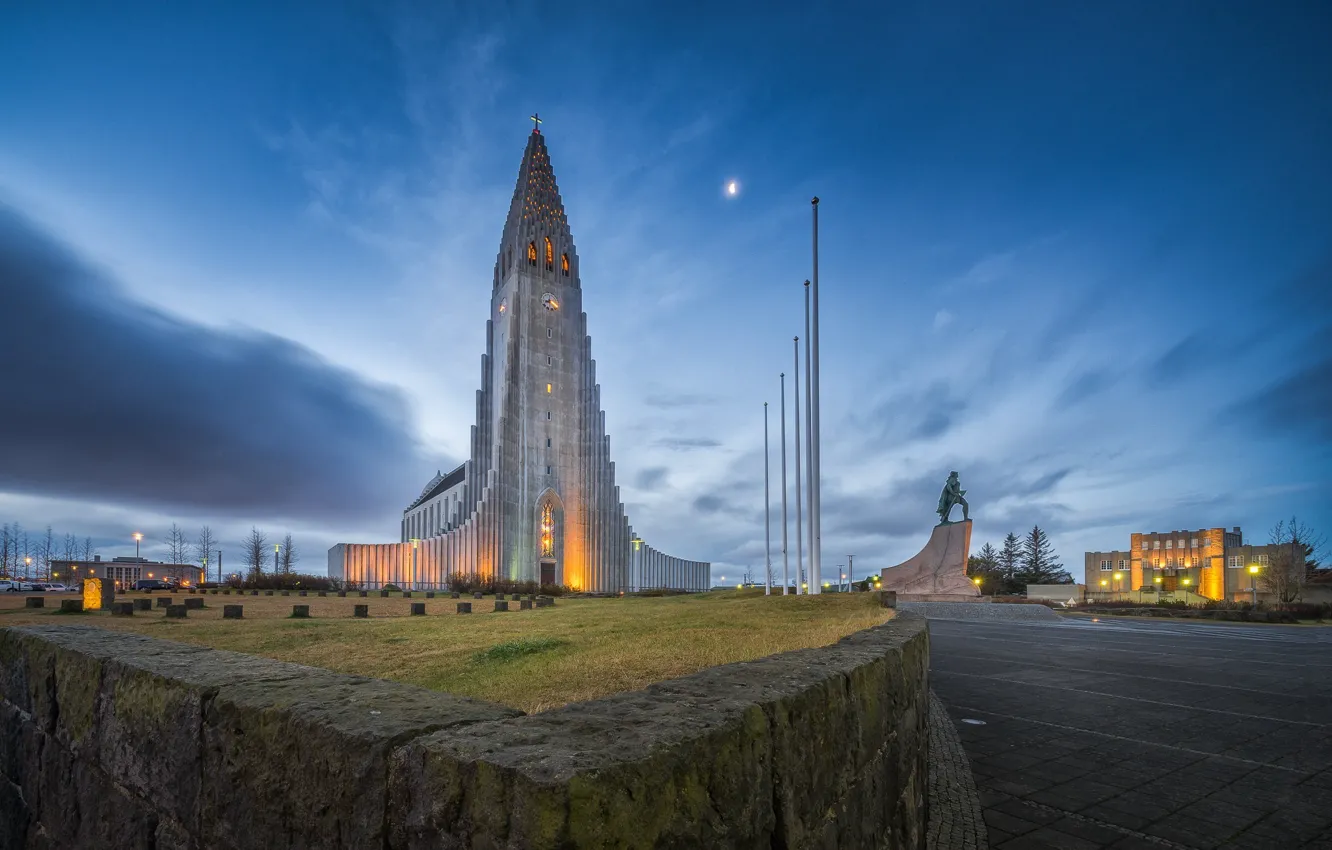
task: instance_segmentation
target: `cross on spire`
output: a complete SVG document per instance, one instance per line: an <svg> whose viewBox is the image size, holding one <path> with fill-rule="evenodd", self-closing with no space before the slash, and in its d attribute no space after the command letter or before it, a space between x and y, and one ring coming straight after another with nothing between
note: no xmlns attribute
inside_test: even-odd
<svg viewBox="0 0 1332 850"><path fill-rule="evenodd" d="M533 134L540 134L539 126L542 122L537 113L535 113L528 119L534 122Z"/></svg>

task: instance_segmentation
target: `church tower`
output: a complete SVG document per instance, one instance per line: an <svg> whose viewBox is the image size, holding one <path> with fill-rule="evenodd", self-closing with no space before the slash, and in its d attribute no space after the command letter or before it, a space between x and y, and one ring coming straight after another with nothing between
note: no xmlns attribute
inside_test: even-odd
<svg viewBox="0 0 1332 850"><path fill-rule="evenodd" d="M538 117L533 115L534 127L529 135L495 261L490 308L469 460L448 475L437 474L405 512L401 544L340 544L329 551L329 573L373 585L394 581L414 587L442 587L456 574L565 585L581 591L611 593L649 588L708 590L710 564L670 557L638 540L627 520L615 477L582 299L578 257Z"/></svg>

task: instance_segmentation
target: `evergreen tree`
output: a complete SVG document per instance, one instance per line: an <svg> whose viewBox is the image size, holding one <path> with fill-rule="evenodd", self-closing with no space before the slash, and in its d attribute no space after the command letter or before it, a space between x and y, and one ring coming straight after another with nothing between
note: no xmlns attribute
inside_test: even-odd
<svg viewBox="0 0 1332 850"><path fill-rule="evenodd" d="M972 579L981 578L980 587L983 593L990 594L1003 591L1004 587L1003 578L999 568L999 553L987 541L976 555L969 556L968 561L967 573Z"/></svg>
<svg viewBox="0 0 1332 850"><path fill-rule="evenodd" d="M1035 584L1064 584L1072 582L1072 578L1063 568L1046 533L1037 526L1033 526L1032 531L1023 538L1021 557L1017 578L1022 585Z"/></svg>
<svg viewBox="0 0 1332 850"><path fill-rule="evenodd" d="M1003 546L997 557L999 571L1005 592L1014 592L1024 589L1018 581L1017 576L1021 560L1021 543L1014 533L1009 532L1004 539Z"/></svg>

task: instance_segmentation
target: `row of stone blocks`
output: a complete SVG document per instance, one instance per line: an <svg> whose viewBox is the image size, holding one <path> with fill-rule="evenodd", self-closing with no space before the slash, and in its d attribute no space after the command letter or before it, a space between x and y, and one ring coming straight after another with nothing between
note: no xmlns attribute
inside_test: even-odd
<svg viewBox="0 0 1332 850"><path fill-rule="evenodd" d="M167 618L186 618L189 611L203 608L203 599L185 599L183 605L174 605L164 598L158 600L158 607L164 608ZM137 599L130 602L113 602L111 612L115 616L132 616L135 610L151 610L150 599ZM555 601L547 597L540 597L535 600L520 600L519 610L529 610L535 607L552 607ZM243 619L243 604L228 604L223 606L223 619ZM82 600L62 600L62 612L81 612L83 608ZM293 606L291 618L310 618L309 604L298 604ZM426 604L422 602L412 602L409 613L413 616L426 616ZM353 617L358 618L369 618L369 606L357 604L353 609ZM472 614L472 602L457 602L457 614ZM495 612L509 611L508 601L496 600Z"/></svg>
<svg viewBox="0 0 1332 850"><path fill-rule="evenodd" d="M899 850L926 846L928 635L923 618L904 615L828 646L713 668L637 690L528 715L503 706L415 687L102 629L48 624L0 630L0 847L76 847L82 850L157 846L257 850L278 845L412 850L425 847L560 848L634 846L730 848L871 847Z"/></svg>

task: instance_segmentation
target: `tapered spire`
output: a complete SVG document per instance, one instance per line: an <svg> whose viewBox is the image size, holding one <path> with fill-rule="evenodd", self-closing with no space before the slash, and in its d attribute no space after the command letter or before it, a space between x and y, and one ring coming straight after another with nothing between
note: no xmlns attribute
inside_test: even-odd
<svg viewBox="0 0 1332 850"><path fill-rule="evenodd" d="M546 145L538 124L534 124L533 132L529 134L508 215L496 268L495 285L499 285L515 268L551 274L563 282L576 286L578 282L574 244Z"/></svg>

